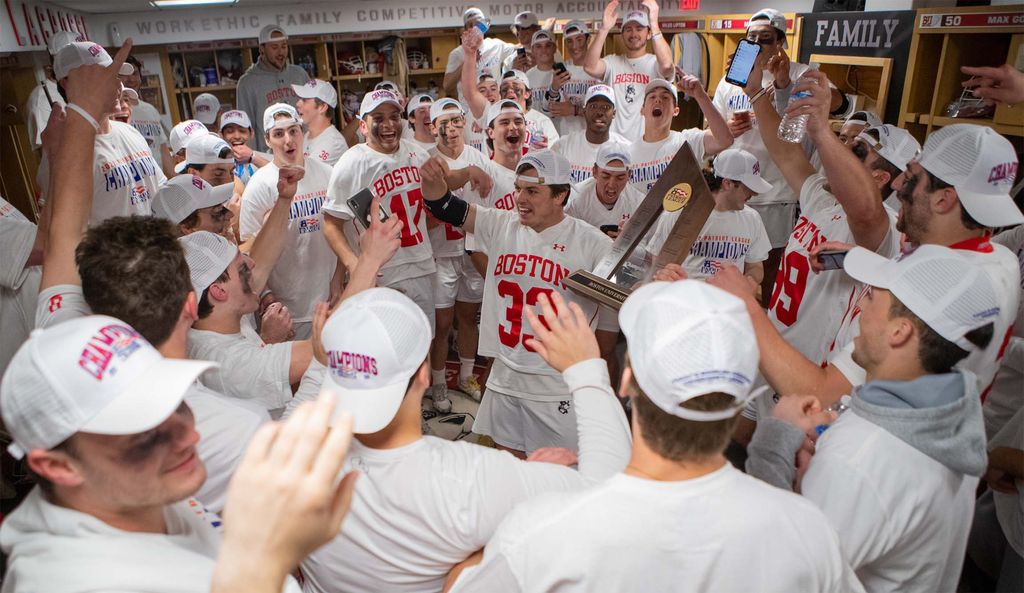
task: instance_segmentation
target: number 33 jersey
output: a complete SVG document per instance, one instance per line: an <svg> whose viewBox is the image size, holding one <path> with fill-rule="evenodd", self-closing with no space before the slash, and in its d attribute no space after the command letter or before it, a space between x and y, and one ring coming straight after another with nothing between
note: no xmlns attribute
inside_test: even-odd
<svg viewBox="0 0 1024 593"><path fill-rule="evenodd" d="M580 269L591 271L611 249L611 240L596 228L570 216L539 233L520 223L518 212L477 207L474 236L489 256L481 318L479 351L482 355L496 357L513 370L529 374L559 375L540 356L526 347L525 342L534 334L523 311L530 306L539 315L538 299L539 295L557 291L567 299L578 303L592 325L597 313L597 304L569 292L563 281L572 273Z"/></svg>
<svg viewBox="0 0 1024 593"><path fill-rule="evenodd" d="M367 187L377 196L382 196L381 206L391 216L397 216L403 223L400 248L389 262L382 267L383 285L402 280L417 277L434 272L433 255L427 229L427 212L421 193L421 180L419 168L430 156L421 148L402 138L397 152L389 154L381 153L364 144L359 144L344 152L333 169L323 209L330 214L345 220L353 220L354 214L346 200ZM364 231L359 223L354 223L359 232ZM351 246L358 254L358 243Z"/></svg>

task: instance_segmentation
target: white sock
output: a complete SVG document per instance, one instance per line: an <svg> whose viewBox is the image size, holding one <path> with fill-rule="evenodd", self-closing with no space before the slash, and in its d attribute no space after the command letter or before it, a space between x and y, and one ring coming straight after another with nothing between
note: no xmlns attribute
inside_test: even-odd
<svg viewBox="0 0 1024 593"><path fill-rule="evenodd" d="M459 377L460 381L469 377L472 376L473 368L475 363L475 359L471 358L468 359L464 358L460 358L460 372Z"/></svg>
<svg viewBox="0 0 1024 593"><path fill-rule="evenodd" d="M432 385L437 385L446 384L445 375L445 370L435 370L431 370L432 381Z"/></svg>

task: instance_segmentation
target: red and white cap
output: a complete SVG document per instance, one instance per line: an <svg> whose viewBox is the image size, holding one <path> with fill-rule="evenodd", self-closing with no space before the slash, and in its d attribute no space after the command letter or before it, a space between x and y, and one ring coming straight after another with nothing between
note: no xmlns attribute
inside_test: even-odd
<svg viewBox="0 0 1024 593"><path fill-rule="evenodd" d="M636 23L644 27L650 28L650 21L647 12L639 10L635 10L628 13L622 22L622 27L631 22Z"/></svg>
<svg viewBox="0 0 1024 593"><path fill-rule="evenodd" d="M178 154L182 149L186 148L188 143L194 139L209 134L209 130L202 122L193 119L183 121L173 127L169 135L168 141L172 155Z"/></svg>
<svg viewBox="0 0 1024 593"><path fill-rule="evenodd" d="M401 110L401 102L397 94L386 88L380 88L366 93L362 99L360 107L359 118L362 119L383 105L390 104Z"/></svg>
<svg viewBox="0 0 1024 593"><path fill-rule="evenodd" d="M864 129L856 137L863 141L876 151L878 155L902 171L906 170L908 163L918 157L921 150L921 144L907 130L888 124L882 124ZM878 136L877 142L872 136L870 131Z"/></svg>
<svg viewBox="0 0 1024 593"><path fill-rule="evenodd" d="M554 36L549 32L543 29L541 29L533 34L531 42L531 46L537 45L539 43L548 43L555 44Z"/></svg>
<svg viewBox="0 0 1024 593"><path fill-rule="evenodd" d="M633 291L620 309L619 322L626 339L630 362L635 379L649 399L666 413L692 421L715 421L730 418L740 412L755 395L751 390L758 368L759 353L753 327L745 305L739 298L699 280L684 280L673 282L652 282ZM736 398L733 405L718 411L698 411L681 406L688 400L711 393L726 393Z"/></svg>
<svg viewBox="0 0 1024 593"><path fill-rule="evenodd" d="M522 29L534 27L539 25L538 17L532 11L525 11L517 14L514 18L514 26L521 30Z"/></svg>
<svg viewBox="0 0 1024 593"><path fill-rule="evenodd" d="M433 101L433 97L427 94L420 94L412 97L407 104L406 112L408 117L412 117L416 110L424 107L428 108L432 107Z"/></svg>
<svg viewBox="0 0 1024 593"><path fill-rule="evenodd" d="M714 160L714 170L717 177L740 182L757 195L771 190L773 186L761 177L761 167L756 157L747 151L740 149L725 149Z"/></svg>
<svg viewBox="0 0 1024 593"><path fill-rule="evenodd" d="M258 43L261 45L272 41L276 42L281 41L286 41L288 38L286 33L282 27L274 24L268 24L261 29L258 35Z"/></svg>
<svg viewBox="0 0 1024 593"><path fill-rule="evenodd" d="M51 56L55 56L62 48L72 43L84 41L83 37L79 33L68 31L59 31L51 36L47 43L47 48L48 52Z"/></svg>
<svg viewBox="0 0 1024 593"><path fill-rule="evenodd" d="M182 236L178 239L183 249L190 272L190 277L197 300L201 298L203 292L221 276L238 254L239 250L235 245L222 236L208 231L199 231Z"/></svg>
<svg viewBox="0 0 1024 593"><path fill-rule="evenodd" d="M522 71L517 69L511 69L504 72L502 76L502 81L509 79L513 79L517 80L521 82L525 85L526 89L530 89L530 83L529 79L526 74Z"/></svg>
<svg viewBox="0 0 1024 593"><path fill-rule="evenodd" d="M264 112L263 119L263 130L267 134L276 127L287 127L293 125L303 125L303 121L294 107L285 103L276 103L267 107ZM284 115L286 118L278 119L278 115Z"/></svg>
<svg viewBox="0 0 1024 593"><path fill-rule="evenodd" d="M918 159L920 166L939 179L955 188L960 202L973 219L988 227L1002 227L1024 223L1024 216L1015 204L1010 194L1018 168L1018 160L1012 144L1005 138L988 127L970 124L955 124L943 127L929 135Z"/></svg>
<svg viewBox="0 0 1024 593"><path fill-rule="evenodd" d="M488 106L485 119L488 127L503 113L515 113L520 115L524 115L519 104L512 100L508 99L501 99Z"/></svg>
<svg viewBox="0 0 1024 593"><path fill-rule="evenodd" d="M927 325L942 337L969 352L979 348L964 337L968 332L995 321L1001 310L999 298L987 273L981 268L955 250L940 245L926 244L896 260L890 260L864 248L856 247L849 251L844 260L844 269L849 276L870 286L886 289Z"/></svg>
<svg viewBox="0 0 1024 593"><path fill-rule="evenodd" d="M645 87L644 94L645 97L654 90L659 88L667 90L672 96L675 102L678 103L678 91L673 83L663 78L652 78Z"/></svg>
<svg viewBox="0 0 1024 593"><path fill-rule="evenodd" d="M227 125L236 125L243 128L252 128L251 121L247 113L240 110L230 110L225 112L221 115L220 126L221 132Z"/></svg>
<svg viewBox="0 0 1024 593"><path fill-rule="evenodd" d="M614 108L615 104L614 90L610 86L602 84L597 84L590 87L585 95L584 106L590 103L591 100L598 97L603 98L613 105Z"/></svg>
<svg viewBox="0 0 1024 593"><path fill-rule="evenodd" d="M193 138L185 147L185 160L175 165L174 169L175 173L183 173L189 165L200 164L234 164L234 158L229 144L218 136L210 133ZM226 152L227 156L222 159L220 155Z"/></svg>
<svg viewBox="0 0 1024 593"><path fill-rule="evenodd" d="M0 407L4 424L15 441L7 449L16 459L35 449L51 449L79 432L109 435L130 435L145 432L161 424L178 408L188 389L202 372L218 365L205 361L166 359L136 331L126 323L112 317L95 315L73 319L46 329L35 330L13 357L0 385Z"/></svg>
<svg viewBox="0 0 1024 593"><path fill-rule="evenodd" d="M77 41L69 43L58 50L54 57L53 67L55 79L59 80L66 78L71 71L81 66L90 65L109 66L114 62L103 47L96 43L87 41ZM125 76L132 74L135 70L131 64L125 63L120 67L119 74Z"/></svg>
<svg viewBox="0 0 1024 593"><path fill-rule="evenodd" d="M392 289L380 287L363 291L345 300L323 327L322 340L328 361L322 388L337 394L336 416L343 411L351 413L354 421L353 432L361 435L380 431L392 421L404 398L409 381L426 359L431 345L432 328L425 314L410 298Z"/></svg>
<svg viewBox="0 0 1024 593"><path fill-rule="evenodd" d="M602 169L613 172L628 172L631 166L630 147L622 142L614 141L609 141L602 144L596 155L595 161L595 165ZM619 161L623 164L614 166L609 164L614 161Z"/></svg>
<svg viewBox="0 0 1024 593"><path fill-rule="evenodd" d="M212 186L200 177L191 175L180 175L171 179L156 192L152 208L154 215L168 220L175 224L179 224L194 212L200 209L224 204L232 198L233 184L227 183L217 186Z"/></svg>
<svg viewBox="0 0 1024 593"><path fill-rule="evenodd" d="M193 103L193 109L195 114L195 118L207 126L215 125L221 106L219 99L211 93L202 93L196 97Z"/></svg>
<svg viewBox="0 0 1024 593"><path fill-rule="evenodd" d="M788 48L788 41L784 37L788 30L788 25L786 17L777 10L770 8L765 8L752 15L748 22L747 29L757 21L766 21L783 35L783 47Z"/></svg>
<svg viewBox="0 0 1024 593"><path fill-rule="evenodd" d="M570 184L571 165L565 157L549 149L545 149L530 152L521 159L516 168L516 179L543 185L555 185ZM532 167L536 171L535 175L524 175L520 172L527 167Z"/></svg>
<svg viewBox="0 0 1024 593"><path fill-rule="evenodd" d="M590 30L587 24L580 20L576 20L575 19L567 22L562 29L564 38L571 38L583 35L589 35Z"/></svg>
<svg viewBox="0 0 1024 593"><path fill-rule="evenodd" d="M439 117L446 114L450 114L465 115L465 110L460 102L451 98L443 98L431 104L430 113L431 122L433 122Z"/></svg>
<svg viewBox="0 0 1024 593"><path fill-rule="evenodd" d="M330 83L317 79L311 79L304 84L300 85L291 85L292 89L298 97L306 99L317 99L333 108L337 108L337 100L338 98L336 90Z"/></svg>

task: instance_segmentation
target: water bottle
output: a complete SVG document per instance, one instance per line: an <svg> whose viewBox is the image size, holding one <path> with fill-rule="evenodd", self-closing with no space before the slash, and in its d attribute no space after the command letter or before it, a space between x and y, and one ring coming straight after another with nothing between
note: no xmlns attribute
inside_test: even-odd
<svg viewBox="0 0 1024 593"><path fill-rule="evenodd" d="M779 125L778 134L781 140L792 143L801 143L805 137L808 115L805 114L792 117L788 115L784 115ZM811 96L811 93L807 91L801 91L790 95L788 106L801 99ZM816 65L812 64L810 69L816 69Z"/></svg>
<svg viewBox="0 0 1024 593"><path fill-rule="evenodd" d="M838 402L826 408L826 411L830 411L835 413L837 418L850 408L851 401L852 399L850 395L843 395ZM831 425L827 424L823 424L816 426L815 431L819 436Z"/></svg>

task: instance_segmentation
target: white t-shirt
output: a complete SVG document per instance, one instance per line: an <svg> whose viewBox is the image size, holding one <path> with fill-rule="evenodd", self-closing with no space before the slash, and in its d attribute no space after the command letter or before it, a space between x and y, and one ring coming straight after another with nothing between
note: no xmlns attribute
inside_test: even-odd
<svg viewBox="0 0 1024 593"><path fill-rule="evenodd" d="M1020 556L1024 556L1024 480L1015 480L1017 493L1008 493L993 491L993 497L998 521L1007 540L1012 549ZM1024 408L1021 408L988 443L988 451L1002 447L1020 450L1024 450Z"/></svg>
<svg viewBox="0 0 1024 593"><path fill-rule="evenodd" d="M515 53L515 46L499 39L485 36L478 51L476 80L482 72L488 72L497 82L501 80L503 62L510 55ZM452 50L449 54L445 72L447 74L459 71L464 61L464 51L461 44ZM457 85L458 91L458 100L464 101L460 81Z"/></svg>
<svg viewBox="0 0 1024 593"><path fill-rule="evenodd" d="M645 197L627 184L614 204L611 208L600 202L596 194L596 181L593 177L574 187L573 196L566 210L567 214L598 228L607 225L623 226Z"/></svg>
<svg viewBox="0 0 1024 593"><path fill-rule="evenodd" d="M41 135L46 127L52 108L41 85L36 85L31 92L26 103L26 111L28 115L26 123L30 144L33 150L41 148ZM46 79L45 84L51 98L60 106L64 106L65 102L59 93L56 82Z"/></svg>
<svg viewBox="0 0 1024 593"><path fill-rule="evenodd" d="M486 113L478 119L473 117L471 110L465 103L463 107L466 113L466 125L464 129L465 137L465 144L477 150L488 159L493 151L487 146L487 135L486 130L487 126L483 120L486 116Z"/></svg>
<svg viewBox="0 0 1024 593"><path fill-rule="evenodd" d="M41 274L41 266L26 267L36 238L37 227L9 202L0 197L0 253L4 254L0 259L0 376L4 372L11 359L35 326L35 312Z"/></svg>
<svg viewBox="0 0 1024 593"><path fill-rule="evenodd" d="M645 196L661 176L684 142L688 143L698 163L703 163L705 152L704 145L705 131L694 128L681 131L670 131L668 136L664 139L656 142L647 142L640 138L636 139L632 148L630 174L630 185Z"/></svg>
<svg viewBox="0 0 1024 593"><path fill-rule="evenodd" d="M579 184L592 177L597 154L602 144L591 144L586 138L586 133L584 129L568 135L564 134L551 146L551 150L560 154L570 162L571 169L570 180L573 185ZM620 142L628 146L632 143L615 133L610 133L608 141Z"/></svg>
<svg viewBox="0 0 1024 593"><path fill-rule="evenodd" d="M306 133L304 144L304 157L312 157L332 167L348 148L348 144L339 130L331 124L314 138L310 138L309 132Z"/></svg>
<svg viewBox="0 0 1024 593"><path fill-rule="evenodd" d="M161 116L154 106L144 101L140 101L132 110L131 124L146 140L155 158L160 162L160 148L168 143L168 138Z"/></svg>
<svg viewBox="0 0 1024 593"><path fill-rule="evenodd" d="M522 462L509 453L464 442L452 442L428 436L396 449L371 449L354 440L344 469L360 471L351 508L338 537L314 553L302 565L307 593L350 591L386 591L390 593L439 592L451 567L485 544L504 517L518 504L542 492L563 492L596 483L623 469L628 461L630 447L628 427L620 407L609 386L604 362L594 358L566 369L565 380L572 388L580 435L579 471L548 463Z"/></svg>
<svg viewBox="0 0 1024 593"><path fill-rule="evenodd" d="M630 59L622 55L610 55L602 58L606 68L604 82L615 90L615 115L610 130L632 141L641 141L644 131L644 120L641 114L641 108L644 101L644 90L651 79L664 78L660 73L657 59L654 54L647 54L635 59Z"/></svg>
<svg viewBox="0 0 1024 593"><path fill-rule="evenodd" d="M167 180L160 166L154 158L144 137L130 125L110 120L111 133L96 136L94 154L94 169L93 204L88 224L93 225L115 216L141 215L147 216L151 214L151 204L156 192Z"/></svg>
<svg viewBox="0 0 1024 593"><path fill-rule="evenodd" d="M1012 326L1012 334L1008 338L997 375L988 391L983 407L987 437L991 439L1000 432L1014 414L1024 407L1024 343L1024 225L1020 225L993 237L992 243L1002 245L1011 251L1017 258L1021 273L1020 301L1017 311L1017 317Z"/></svg>
<svg viewBox="0 0 1024 593"><path fill-rule="evenodd" d="M304 159L305 174L300 182L290 207L287 233L281 254L268 280L268 286L279 300L289 308L294 322L311 322L316 304L327 300L330 290L330 282L337 266L337 259L323 235L323 214L321 210L326 199L330 170L325 164L310 157ZM240 233L243 240L258 235L267 215L278 199L277 187L279 167L271 161L255 173L243 191L240 218Z"/></svg>
<svg viewBox="0 0 1024 593"><path fill-rule="evenodd" d="M530 84L530 89L532 97L532 109L539 110L550 116L547 106L548 100L546 96L551 84L554 72L553 69L545 70L541 70L538 66L534 66L525 73Z"/></svg>
<svg viewBox="0 0 1024 593"><path fill-rule="evenodd" d="M419 168L430 156L417 145L402 139L396 152L391 154L380 153L363 143L349 149L334 166L327 193L328 200L324 205L325 212L345 220L353 220L354 214L347 203L348 199L366 187L382 198L381 205L390 216L398 216L403 223L401 246L389 262L382 267L381 285L387 286L395 282L434 273L433 255L426 226L427 212L422 196ZM361 225L353 221L358 233L363 231ZM353 250L358 253L358 245L353 243Z"/></svg>
<svg viewBox="0 0 1024 593"><path fill-rule="evenodd" d="M764 225L758 213L748 206L736 211L713 210L682 264L689 278L701 279L713 276L725 266L731 265L743 272L746 263L764 262L771 248ZM645 249L654 254L658 254L682 211L671 213L662 213Z"/></svg>
<svg viewBox="0 0 1024 593"><path fill-rule="evenodd" d="M552 120L535 108L531 108L525 113L526 127L527 132L523 144L527 151L533 150L531 146L531 140L533 136L539 134L546 138L548 147L558 140L560 136Z"/></svg>
<svg viewBox="0 0 1024 593"><path fill-rule="evenodd" d="M807 501L748 476L728 464L705 476L684 481L662 482L620 474L599 485L577 492L544 494L518 506L501 525L486 547L483 563L463 573L452 592L583 592L606 591L643 593L691 590L731 592L786 593L807 591L842 593L862 590L842 557L837 536L820 511Z"/></svg>
<svg viewBox="0 0 1024 593"><path fill-rule="evenodd" d="M428 230L434 258L462 256L465 252L465 233L459 228L446 223L442 223ZM465 145L461 154L455 159L449 158L438 150L438 155L448 163L450 170L457 170L474 165L486 171L490 162L477 150L470 146ZM455 188L452 194L462 197L465 191L471 191L467 188Z"/></svg>
<svg viewBox="0 0 1024 593"><path fill-rule="evenodd" d="M571 77L569 81L564 84L560 90L562 96L561 100L567 100L577 107L581 114L584 106L584 100L590 87L596 84L600 84L602 81L586 73L582 66L575 65L570 60L564 63ZM554 118L557 128L562 136L586 130L586 123L582 115L576 116L559 116Z"/></svg>
<svg viewBox="0 0 1024 593"><path fill-rule="evenodd" d="M515 172L493 161L487 161L482 168L486 171L493 181L492 189L488 195L482 197L476 190L469 188L465 189L463 197L468 203L483 207L506 211L516 211L516 205ZM486 247L475 240L473 233L466 233L465 245L467 250L486 252Z"/></svg>
<svg viewBox="0 0 1024 593"><path fill-rule="evenodd" d="M474 236L489 257L481 316L479 354L498 358L488 380L487 387L503 394L541 401L560 401L566 399L567 389L560 376L539 355L526 349L524 342L532 332L523 312L524 307L535 307L540 294L557 291L566 299L578 302L592 323L597 317L597 303L577 297L564 286L564 278L578 270L592 270L611 249L611 239L597 229L570 216L539 233L521 224L517 212L506 212L494 209L477 208Z"/></svg>

